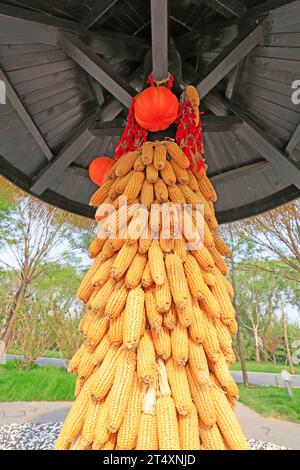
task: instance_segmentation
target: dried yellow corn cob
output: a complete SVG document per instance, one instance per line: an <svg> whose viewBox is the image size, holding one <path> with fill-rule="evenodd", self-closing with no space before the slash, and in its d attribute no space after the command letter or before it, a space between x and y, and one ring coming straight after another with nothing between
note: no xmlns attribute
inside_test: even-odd
<svg viewBox="0 0 300 470"><path fill-rule="evenodd" d="M157 356L161 357L165 360L169 359L171 355L171 343L170 334L167 328L163 325L160 329L161 330L157 331L152 328L151 329L152 338L153 342L156 352Z"/></svg>
<svg viewBox="0 0 300 470"><path fill-rule="evenodd" d="M121 425L124 417L124 411L126 409L133 387L133 382L135 377L136 361L136 353L132 351L124 350L121 354L117 362L117 367L114 381L109 398L108 415L108 425L109 431L113 433L117 432Z"/></svg>
<svg viewBox="0 0 300 470"><path fill-rule="evenodd" d="M117 361L123 349L123 348L116 344L112 344L110 347L108 352L101 365L93 375L91 378L92 380L90 387L90 392L93 399L97 401L101 401L105 398L113 384L116 370Z"/></svg>
<svg viewBox="0 0 300 470"><path fill-rule="evenodd" d="M74 396L77 398L79 395L84 385L85 381L85 379L79 378L77 377L75 384Z"/></svg>
<svg viewBox="0 0 300 470"><path fill-rule="evenodd" d="M197 191L198 189L198 184L197 179L192 171L189 169L188 171L187 169L188 177L188 181L187 183L190 189L193 191ZM178 181L181 183L183 182L182 181ZM186 183L182 183L184 184L186 184Z"/></svg>
<svg viewBox="0 0 300 470"><path fill-rule="evenodd" d="M133 216L127 228L126 241L128 243L132 243L132 242L137 240L145 234L148 230L148 222L149 214L147 208L143 207L140 207Z"/></svg>
<svg viewBox="0 0 300 470"><path fill-rule="evenodd" d="M212 184L209 179L206 175L201 175L198 179L198 186L202 193L205 197L207 200L215 202L217 201L217 195L215 190Z"/></svg>
<svg viewBox="0 0 300 470"><path fill-rule="evenodd" d="M168 189L166 185L162 179L161 178L157 178L159 179L155 182L154 187L155 195L159 203L164 203L168 201L168 197L169 197L168 193Z"/></svg>
<svg viewBox="0 0 300 470"><path fill-rule="evenodd" d="M232 340L231 335L226 326L218 319L215 322L215 326L221 350L222 350L223 354L227 354L231 350L232 346Z"/></svg>
<svg viewBox="0 0 300 470"><path fill-rule="evenodd" d="M147 390L144 397L144 401L141 415L140 420L137 441L136 450L158 450L157 429L157 422L155 412L156 395L156 391L155 386L150 385Z"/></svg>
<svg viewBox="0 0 300 470"><path fill-rule="evenodd" d="M122 178L118 177L111 183L111 186L108 193L108 197L105 201L98 209L96 214L97 216L97 212L99 216L99 212L102 212L102 215L103 213L101 209L102 209L103 205L108 201L112 202L112 200L116 199L119 194L116 190L116 188ZM101 215L100 219L101 221L102 217Z"/></svg>
<svg viewBox="0 0 300 470"><path fill-rule="evenodd" d="M100 449L105 451L109 450L114 450L116 445L117 439L117 433L111 433L109 438L105 445Z"/></svg>
<svg viewBox="0 0 300 470"><path fill-rule="evenodd" d="M229 331L233 337L234 336L237 334L238 328L238 324L236 320L237 319L233 319L227 326Z"/></svg>
<svg viewBox="0 0 300 470"><path fill-rule="evenodd" d="M179 432L175 405L173 400L171 396L159 396L156 402L157 426L158 436L159 450L180 450L180 445Z"/></svg>
<svg viewBox="0 0 300 470"><path fill-rule="evenodd" d="M155 383L156 374L155 351L150 332L147 328L139 344L137 352L137 370L138 376L141 381L146 384L150 384Z"/></svg>
<svg viewBox="0 0 300 470"><path fill-rule="evenodd" d="M93 277L101 265L102 264L102 260L101 255L97 255L99 256L96 258L91 266L85 275L81 283L76 295L79 299L86 303L88 300L90 296L93 291L93 286L91 281Z"/></svg>
<svg viewBox="0 0 300 470"><path fill-rule="evenodd" d="M119 450L133 450L136 444L141 412L143 402L144 388L140 382L135 373L134 375L132 393L125 414L123 421L119 429L117 439L117 445Z"/></svg>
<svg viewBox="0 0 300 470"><path fill-rule="evenodd" d="M189 101L190 101L193 106L195 106L199 107L200 103L200 98L197 89L192 85L188 85L185 90L185 92Z"/></svg>
<svg viewBox="0 0 300 470"><path fill-rule="evenodd" d="M200 300L202 299L203 295L207 288L204 282L201 269L194 256L188 254L186 260L184 264L184 270L191 294L195 299Z"/></svg>
<svg viewBox="0 0 300 470"><path fill-rule="evenodd" d="M144 288L148 288L152 286L153 282L153 279L150 270L149 263L148 261L144 269L142 277L142 285Z"/></svg>
<svg viewBox="0 0 300 470"><path fill-rule="evenodd" d="M202 298L200 302L200 305L203 310L210 318L215 319L220 318L220 313L221 311L219 303L215 296L213 294L211 290L213 287L211 289L206 286L206 288L203 292L203 294Z"/></svg>
<svg viewBox="0 0 300 470"><path fill-rule="evenodd" d="M142 159L142 155L139 155L136 160L134 164L134 171L140 171L140 172L145 170L145 166Z"/></svg>
<svg viewBox="0 0 300 470"><path fill-rule="evenodd" d="M167 159L167 151L165 145L163 144L157 143L154 148L153 163L156 169L159 171L165 168L166 163Z"/></svg>
<svg viewBox="0 0 300 470"><path fill-rule="evenodd" d="M174 328L171 332L171 344L172 356L176 362L179 366L184 367L188 360L188 337L187 328L182 326L180 323L177 323Z"/></svg>
<svg viewBox="0 0 300 470"><path fill-rule="evenodd" d="M152 164L154 155L154 151L152 143L147 142L143 144L142 151L142 160L144 164L144 165L148 165Z"/></svg>
<svg viewBox="0 0 300 470"><path fill-rule="evenodd" d="M100 365L103 361L109 349L110 345L110 340L108 335L105 335L97 347L95 351L93 359L94 365Z"/></svg>
<svg viewBox="0 0 300 470"><path fill-rule="evenodd" d="M82 379L86 379L92 375L95 366L94 365L94 355L93 351L86 348L82 356L78 367L78 371L77 373L78 377Z"/></svg>
<svg viewBox="0 0 300 470"><path fill-rule="evenodd" d="M215 230L215 227L212 227L216 224L211 222L213 221L214 223L214 214L211 207L209 203L204 196L200 190L197 191L195 191L196 196L197 198L197 202L198 204L202 204L204 208L204 213L205 219L207 222L211 230Z"/></svg>
<svg viewBox="0 0 300 470"><path fill-rule="evenodd" d="M230 449L235 450L248 450L248 445L240 426L230 405L226 398L224 392L215 385L212 389L212 396L216 411L217 423L222 435L225 439Z"/></svg>
<svg viewBox="0 0 300 470"><path fill-rule="evenodd" d="M180 442L180 446L182 450L200 450L199 428L198 423L198 417L197 410L194 404L192 403L191 411L188 415L184 416L180 415L178 417L179 430Z"/></svg>
<svg viewBox="0 0 300 470"><path fill-rule="evenodd" d="M180 258L183 263L185 263L187 258L186 242L185 241L182 237L179 238L174 240L174 251Z"/></svg>
<svg viewBox="0 0 300 470"><path fill-rule="evenodd" d="M148 181L146 180L145 180L142 187L141 194L141 204L145 206L149 206L153 203L154 199L154 185Z"/></svg>
<svg viewBox="0 0 300 470"><path fill-rule="evenodd" d="M170 287L175 305L180 309L184 309L187 305L189 298L189 291L188 286L183 267L182 262L178 255L174 254L167 254L165 261L166 269Z"/></svg>
<svg viewBox="0 0 300 470"><path fill-rule="evenodd" d="M162 231L160 233L160 237L159 241L161 249L164 253L170 253L174 251L174 245L175 247L174 240L175 239L165 237Z"/></svg>
<svg viewBox="0 0 300 470"><path fill-rule="evenodd" d="M172 297L167 277L165 277L165 280L163 285L156 285L155 290L155 294L156 308L159 313L167 313L169 310L171 306L172 301Z"/></svg>
<svg viewBox="0 0 300 470"><path fill-rule="evenodd" d="M102 204L108 196L109 191L111 186L111 182L109 181L108 181L102 185L94 194L91 198L90 201L90 205L94 207L97 207L101 205L99 204Z"/></svg>
<svg viewBox="0 0 300 470"><path fill-rule="evenodd" d="M146 168L146 177L147 181L153 184L158 180L159 175L158 171L154 166L153 164L149 164Z"/></svg>
<svg viewBox="0 0 300 470"><path fill-rule="evenodd" d="M221 256L218 251L215 247L211 247L210 250L210 252L213 258L214 262L216 266L221 272L221 273L226 275L227 274L229 269L226 263Z"/></svg>
<svg viewBox="0 0 300 470"><path fill-rule="evenodd" d="M78 369L82 357L86 350L86 345L84 342L81 346L75 353L71 359L68 365L68 371L69 373L76 372Z"/></svg>
<svg viewBox="0 0 300 470"><path fill-rule="evenodd" d="M187 204L191 204L193 208L196 208L196 206L198 202L197 198L196 193L191 190L187 184L179 184L177 185L183 195L185 199Z"/></svg>
<svg viewBox="0 0 300 470"><path fill-rule="evenodd" d="M199 387L197 383L189 365L185 367L193 400L198 412L199 417L202 423L208 426L213 426L216 421L216 413L214 403L212 397L212 387L208 384L204 384Z"/></svg>
<svg viewBox="0 0 300 470"><path fill-rule="evenodd" d="M205 385L209 383L209 370L207 361L205 353L202 345L190 339L189 342L189 365L194 378L197 385L200 386Z"/></svg>
<svg viewBox="0 0 300 470"><path fill-rule="evenodd" d="M145 177L143 172L134 172L134 173L127 184L125 189L123 193L123 196L127 198L128 204L130 204L134 202L138 196L142 188Z"/></svg>
<svg viewBox="0 0 300 470"><path fill-rule="evenodd" d="M196 343L202 343L203 341L204 336L205 332L205 325L204 314L199 306L198 302L194 301L192 305L193 307L193 315L191 324L189 329L191 336Z"/></svg>
<svg viewBox="0 0 300 470"><path fill-rule="evenodd" d="M121 343L123 340L123 328L124 314L122 310L121 314L114 318L110 320L109 333L109 335L108 333L110 343Z"/></svg>
<svg viewBox="0 0 300 470"><path fill-rule="evenodd" d="M172 166L169 161L166 160L164 168L160 170L160 175L163 180L167 186L172 186L176 184L176 175Z"/></svg>
<svg viewBox="0 0 300 470"><path fill-rule="evenodd" d="M179 414L184 416L188 414L192 411L193 407L192 398L190 392L189 385L186 374L185 367L181 367L176 361L173 355L166 363L167 372L173 399L175 403L176 408Z"/></svg>
<svg viewBox="0 0 300 470"><path fill-rule="evenodd" d="M219 430L217 425L215 424L212 426L207 426L200 422L199 425L200 436L203 447L204 446L205 450L225 450L225 448L222 437Z"/></svg>
<svg viewBox="0 0 300 470"><path fill-rule="evenodd" d="M83 317L80 322L79 327L81 333L85 336L86 336L88 329L90 325L94 318L94 315L89 308L87 308Z"/></svg>
<svg viewBox="0 0 300 470"><path fill-rule="evenodd" d="M129 173L122 177L118 179L114 189L115 196L114 200L115 199L119 196L122 195L126 187L134 173L134 171L130 171Z"/></svg>
<svg viewBox="0 0 300 470"><path fill-rule="evenodd" d="M97 236L93 241L90 246L88 252L88 254L89 258L93 259L97 257L98 254L102 251L105 241L104 239L101 239Z"/></svg>
<svg viewBox="0 0 300 470"><path fill-rule="evenodd" d="M103 312L104 314L105 307L110 297L114 290L116 285L116 281L114 279L110 278L97 292L96 296L91 300L89 301L88 305L94 312L98 312L100 316Z"/></svg>
<svg viewBox="0 0 300 470"><path fill-rule="evenodd" d="M111 275L111 272L114 260L114 256L104 261L97 270L92 279L92 284L95 286L102 286L107 282Z"/></svg>
<svg viewBox="0 0 300 470"><path fill-rule="evenodd" d="M216 248L220 254L221 255L225 257L231 257L232 255L230 248L227 245L220 237L216 232L212 232L212 234Z"/></svg>
<svg viewBox="0 0 300 470"><path fill-rule="evenodd" d="M112 269L112 277L117 280L118 280L124 275L131 264L137 252L138 248L138 244L139 243L135 242L131 244L124 244L120 251L118 253L115 259Z"/></svg>
<svg viewBox="0 0 300 470"><path fill-rule="evenodd" d="M118 161L115 169L115 173L117 177L122 177L128 174L133 167L139 153L135 152L128 152L125 156Z"/></svg>
<svg viewBox="0 0 300 470"><path fill-rule="evenodd" d="M190 167L190 163L188 158L185 154L175 142L166 142L166 145L167 151L172 160L176 162L180 167L184 169L188 169Z"/></svg>
<svg viewBox="0 0 300 470"><path fill-rule="evenodd" d="M189 180L189 176L187 170L183 169L174 161L172 159L170 163L174 173L175 174L177 183L182 184L188 184Z"/></svg>
<svg viewBox="0 0 300 470"><path fill-rule="evenodd" d="M163 318L163 322L165 327L170 330L173 330L175 326L177 323L177 318L176 309L174 305L172 303L170 310L166 313L164 314Z"/></svg>
<svg viewBox="0 0 300 470"><path fill-rule="evenodd" d="M111 319L117 318L123 310L126 302L128 291L127 287L124 280L120 280L115 286L114 290L111 295L106 305L105 310L105 315Z"/></svg>
<svg viewBox="0 0 300 470"><path fill-rule="evenodd" d="M175 186L168 186L168 192L169 198L172 203L177 204L183 205L187 203L183 194L177 185L173 185Z"/></svg>
<svg viewBox="0 0 300 470"><path fill-rule="evenodd" d="M99 412L101 408L100 404L96 402L89 398L88 403L87 409L82 430L81 443L82 447L86 449L90 447L93 443L96 424Z"/></svg>
<svg viewBox="0 0 300 470"><path fill-rule="evenodd" d="M162 325L162 323L163 319L161 314L157 311L156 306L155 298L154 289L155 288L151 287L145 290L145 306L147 319L150 325L154 330L159 331Z"/></svg>
<svg viewBox="0 0 300 470"><path fill-rule="evenodd" d="M165 280L165 269L163 253L157 240L153 240L149 249L148 254L148 258L149 266L152 277L155 284L162 285Z"/></svg>
<svg viewBox="0 0 300 470"><path fill-rule="evenodd" d="M98 318L96 317L94 322L92 322L88 330L87 335L87 339L89 343L90 344L94 347L98 345L103 338L106 333L107 333L109 325L109 320L106 318Z"/></svg>
<svg viewBox="0 0 300 470"><path fill-rule="evenodd" d="M99 403L100 408L98 414L95 427L94 435L93 450L100 450L108 441L110 437L110 434L108 430L108 404L109 396L106 400Z"/></svg>
<svg viewBox="0 0 300 470"><path fill-rule="evenodd" d="M184 327L190 327L192 323L194 315L192 303L192 300L189 293L188 294L188 298L187 303L184 309L179 308L176 306L177 317L180 324Z"/></svg>
<svg viewBox="0 0 300 470"><path fill-rule="evenodd" d="M206 247L202 246L196 250L192 250L192 255L194 256L198 263L201 269L208 271L212 269L214 265L214 261L210 253Z"/></svg>
<svg viewBox="0 0 300 470"><path fill-rule="evenodd" d="M203 279L206 285L210 287L214 285L215 283L215 277L214 273L206 271L202 271Z"/></svg>
<svg viewBox="0 0 300 470"><path fill-rule="evenodd" d="M228 293L226 287L220 278L217 275L215 285L211 287L211 290L220 307L220 313L222 322L226 324L230 324L234 320L235 316L235 311Z"/></svg>
<svg viewBox="0 0 300 470"><path fill-rule="evenodd" d="M123 341L126 348L130 350L136 350L138 346L141 337L143 322L145 315L145 310L144 306L145 298L144 292L142 288L138 287L130 291L128 294L124 315L123 332Z"/></svg>
<svg viewBox="0 0 300 470"><path fill-rule="evenodd" d="M133 289L137 287L141 282L144 270L147 263L147 256L144 254L137 253L134 258L126 274L125 281L126 287L129 289Z"/></svg>
<svg viewBox="0 0 300 470"><path fill-rule="evenodd" d="M203 317L205 325L205 331L202 343L205 352L207 357L213 362L218 362L221 352L217 334L216 329L212 320L205 315Z"/></svg>
<svg viewBox="0 0 300 470"><path fill-rule="evenodd" d="M234 291L232 286L229 280L222 274L220 270L216 267L214 271L214 275L219 278L220 282L223 282L230 298L233 298L234 296Z"/></svg>
<svg viewBox="0 0 300 470"><path fill-rule="evenodd" d="M139 240L139 245L138 250L140 254L146 254L148 251L150 247L152 242L152 238L150 232L148 228L146 228L141 236Z"/></svg>

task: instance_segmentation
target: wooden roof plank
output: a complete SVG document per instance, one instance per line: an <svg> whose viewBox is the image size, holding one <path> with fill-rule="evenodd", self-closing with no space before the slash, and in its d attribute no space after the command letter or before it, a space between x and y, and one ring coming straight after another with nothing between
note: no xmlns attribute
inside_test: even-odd
<svg viewBox="0 0 300 470"><path fill-rule="evenodd" d="M58 34L58 44L70 58L71 58L115 97L128 108L131 106L132 98L136 95L136 91L127 82L127 81L117 74L109 64L101 58L89 47L79 39L69 34L60 32Z"/></svg>
<svg viewBox="0 0 300 470"><path fill-rule="evenodd" d="M86 122L78 127L72 138L59 153L53 162L51 162L37 175L31 188L29 189L35 194L40 195L51 185L52 181L66 169L89 144L93 141L94 137L89 131L90 124L96 119L98 113L96 111L88 118Z"/></svg>
<svg viewBox="0 0 300 470"><path fill-rule="evenodd" d="M196 85L201 98L205 96L230 72L243 58L247 56L252 49L260 42L264 31L264 22L261 20L257 20L253 26L253 23L240 33L225 49L211 64L205 75L194 83Z"/></svg>
<svg viewBox="0 0 300 470"><path fill-rule="evenodd" d="M151 0L151 20L152 42L152 60L153 76L155 80L161 80L167 77L168 71L168 4L168 0Z"/></svg>
<svg viewBox="0 0 300 470"><path fill-rule="evenodd" d="M92 9L83 20L82 25L84 29L89 29L102 18L106 15L107 12L113 8L118 1L119 0L98 0Z"/></svg>
<svg viewBox="0 0 300 470"><path fill-rule="evenodd" d="M237 0L205 0L205 3L214 10L219 13L223 16L227 18L236 17L240 18L244 15L247 9L246 7L241 1Z"/></svg>
<svg viewBox="0 0 300 470"><path fill-rule="evenodd" d="M40 131L28 112L25 108L22 102L8 78L0 66L0 79L5 83L6 87L6 93L8 98L21 119L24 124L32 136L38 146L39 146L47 160L51 160L53 157L53 155L45 140Z"/></svg>

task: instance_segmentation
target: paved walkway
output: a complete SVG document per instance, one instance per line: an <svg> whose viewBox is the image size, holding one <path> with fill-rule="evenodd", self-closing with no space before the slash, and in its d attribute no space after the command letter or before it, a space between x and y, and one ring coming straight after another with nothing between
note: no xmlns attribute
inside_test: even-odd
<svg viewBox="0 0 300 470"><path fill-rule="evenodd" d="M243 405L239 403L237 409L237 414L243 429L248 439L256 439L286 447L296 450L300 450L300 424L296 424L269 418L265 418ZM71 402L38 402L26 403L19 402L15 403L0 403L0 425L31 423L59 422L64 420L71 406Z"/></svg>

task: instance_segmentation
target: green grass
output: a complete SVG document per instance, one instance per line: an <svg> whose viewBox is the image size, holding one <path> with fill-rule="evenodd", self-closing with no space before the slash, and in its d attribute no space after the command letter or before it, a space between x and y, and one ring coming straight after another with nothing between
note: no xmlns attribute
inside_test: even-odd
<svg viewBox="0 0 300 470"><path fill-rule="evenodd" d="M70 401L74 400L74 395L75 377L67 373L65 369L61 368L56 368L52 366L45 366L40 368L35 366L28 372L24 371L20 372L14 363L9 363L0 366L0 402L29 401Z"/></svg>
<svg viewBox="0 0 300 470"><path fill-rule="evenodd" d="M258 387L254 386L246 387L241 385L239 386L240 392L240 402L246 405L260 414L266 417L270 417L289 421L297 423L300 423L300 389L293 389L293 397L292 399L288 397L287 392L285 388L267 387Z"/></svg>
<svg viewBox="0 0 300 470"><path fill-rule="evenodd" d="M289 372L289 367L284 364L280 363L278 364L274 364L270 362L263 362L257 363L254 361L247 361L246 364L247 371L252 372L258 372L275 373L279 373L284 369L288 370ZM242 369L238 360L234 365L231 366L231 370L238 371ZM295 370L296 374L300 374L300 367L298 364L296 367L295 365Z"/></svg>

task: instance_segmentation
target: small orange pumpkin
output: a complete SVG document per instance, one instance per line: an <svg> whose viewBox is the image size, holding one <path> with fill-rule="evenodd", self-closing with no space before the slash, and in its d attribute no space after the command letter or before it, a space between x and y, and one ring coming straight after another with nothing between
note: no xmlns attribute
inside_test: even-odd
<svg viewBox="0 0 300 470"><path fill-rule="evenodd" d="M162 86L157 87L149 87L139 94L135 101L135 118L138 124L143 128L153 132L161 131L167 129L176 119L178 114L179 104L177 97L169 89Z"/></svg>
<svg viewBox="0 0 300 470"><path fill-rule="evenodd" d="M114 162L111 158L107 157L98 157L91 162L89 166L89 176L92 181L100 187L105 177L111 168L113 166Z"/></svg>

